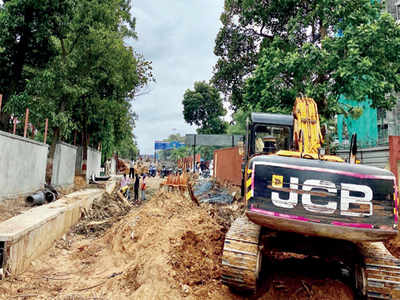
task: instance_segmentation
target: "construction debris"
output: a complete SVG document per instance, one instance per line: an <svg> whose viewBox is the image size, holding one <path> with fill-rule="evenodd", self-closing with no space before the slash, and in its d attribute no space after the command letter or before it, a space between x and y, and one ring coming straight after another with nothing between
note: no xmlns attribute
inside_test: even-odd
<svg viewBox="0 0 400 300"><path fill-rule="evenodd" d="M231 204L234 199L233 195L229 191L229 190L223 187L218 185L214 180L210 179L201 179L194 187L194 194L198 200L202 203L219 204Z"/></svg>
<svg viewBox="0 0 400 300"><path fill-rule="evenodd" d="M32 205L41 205L55 201L58 197L58 193L55 188L49 185L46 185L44 190L39 191L31 195L26 198L26 202L30 203Z"/></svg>
<svg viewBox="0 0 400 300"><path fill-rule="evenodd" d="M0 281L0 299L26 298L43 299L155 299L193 299L240 300L249 299L248 295L235 294L220 282L220 266L223 238L232 221L243 213L245 204L241 201L235 201L231 204L219 205L203 203L198 206L183 194L157 189L160 182L160 178L148 178L149 190L154 190L153 197L139 207L129 208L114 193L95 202L91 211L85 211L86 216L74 230L61 239L47 253L35 260L26 273ZM258 294L251 296L252 300L279 299L292 299L303 300L307 299L348 300L353 299L352 290L346 284L317 272L314 277L311 268L319 268L318 263L309 266L306 259L289 259L284 258L274 263L266 261L266 274L261 274L262 288ZM238 191L215 185L231 195Z"/></svg>
<svg viewBox="0 0 400 300"><path fill-rule="evenodd" d="M133 205L127 201L125 197L119 197L119 187L116 187L111 195L104 193L104 195L101 199L93 201L92 209L89 211L84 211L84 216L79 224L75 227L74 232L78 234L82 234L88 236L99 236L103 234L105 230L111 227L114 223L118 221L129 212Z"/></svg>

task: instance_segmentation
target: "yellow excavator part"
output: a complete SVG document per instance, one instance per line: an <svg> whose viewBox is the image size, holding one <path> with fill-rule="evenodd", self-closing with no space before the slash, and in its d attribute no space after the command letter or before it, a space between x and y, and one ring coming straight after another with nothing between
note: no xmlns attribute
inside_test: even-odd
<svg viewBox="0 0 400 300"><path fill-rule="evenodd" d="M277 152L276 155L282 156L304 158L316 159L328 161L339 162L344 162L344 161L341 157L330 155L324 155L318 156L318 154L312 153L303 153L296 151L281 150Z"/></svg>
<svg viewBox="0 0 400 300"><path fill-rule="evenodd" d="M320 123L317 105L312 98L296 98L295 104L293 109L294 123L294 144L298 145L298 149L300 153L312 154L318 154L318 149L322 147L323 139L320 128Z"/></svg>

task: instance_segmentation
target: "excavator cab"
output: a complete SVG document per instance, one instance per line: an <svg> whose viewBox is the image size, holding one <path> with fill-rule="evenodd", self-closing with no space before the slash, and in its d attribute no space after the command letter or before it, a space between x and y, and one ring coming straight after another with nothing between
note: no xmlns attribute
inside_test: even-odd
<svg viewBox="0 0 400 300"><path fill-rule="evenodd" d="M291 115L263 113L251 113L251 122L248 127L248 149L244 171L244 192L247 205L247 217L255 223L271 229L295 232L301 234L327 237L353 241L379 241L395 236L397 232L397 202L395 178L390 171L368 166L355 164L355 157L351 159L352 163L345 163L343 159L337 156L320 154L323 140L317 106L312 98L297 98Z"/></svg>
<svg viewBox="0 0 400 300"><path fill-rule="evenodd" d="M247 137L247 158L254 155L265 154L273 154L280 150L287 150L292 148L293 140L293 117L289 115L264 113L252 113L251 116L248 128Z"/></svg>

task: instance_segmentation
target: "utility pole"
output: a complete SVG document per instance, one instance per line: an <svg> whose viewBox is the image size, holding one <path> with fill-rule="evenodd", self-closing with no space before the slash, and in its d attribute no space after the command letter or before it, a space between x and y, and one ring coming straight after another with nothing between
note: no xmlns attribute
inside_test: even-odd
<svg viewBox="0 0 400 300"><path fill-rule="evenodd" d="M196 171L196 135L194 135L193 150L193 173L197 172Z"/></svg>

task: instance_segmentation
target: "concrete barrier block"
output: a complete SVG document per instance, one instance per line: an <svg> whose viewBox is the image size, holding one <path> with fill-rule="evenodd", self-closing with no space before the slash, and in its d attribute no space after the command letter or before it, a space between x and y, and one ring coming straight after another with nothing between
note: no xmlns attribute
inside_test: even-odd
<svg viewBox="0 0 400 300"><path fill-rule="evenodd" d="M28 267L30 263L53 245L54 241L60 238L79 222L83 210L89 210L94 200L102 198L105 190L97 189L88 189L70 194L55 202L45 205L33 208L20 215L14 217L4 222L0 223L0 242L4 242L3 258L2 267L4 274L17 274L23 272Z"/></svg>

